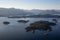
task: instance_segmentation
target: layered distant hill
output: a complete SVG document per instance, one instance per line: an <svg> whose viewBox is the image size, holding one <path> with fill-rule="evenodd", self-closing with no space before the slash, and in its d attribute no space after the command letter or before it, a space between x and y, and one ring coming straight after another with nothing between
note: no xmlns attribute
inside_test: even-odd
<svg viewBox="0 0 60 40"><path fill-rule="evenodd" d="M36 14L51 14L56 15L54 14L59 15L60 15L60 10L42 10L34 9L30 11Z"/></svg>
<svg viewBox="0 0 60 40"><path fill-rule="evenodd" d="M60 10L41 10L37 9L27 10L20 9L12 8L0 8L0 16L9 16L22 15L31 15L44 14L55 14L53 15L57 14L55 15L60 15Z"/></svg>
<svg viewBox="0 0 60 40"><path fill-rule="evenodd" d="M0 8L0 16L10 16L21 15L34 15L34 13L30 12L29 12L26 10L21 9L9 8Z"/></svg>

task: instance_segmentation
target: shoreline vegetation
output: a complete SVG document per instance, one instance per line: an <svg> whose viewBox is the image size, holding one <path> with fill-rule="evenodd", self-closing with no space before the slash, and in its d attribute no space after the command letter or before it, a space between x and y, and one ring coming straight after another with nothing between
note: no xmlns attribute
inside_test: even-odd
<svg viewBox="0 0 60 40"><path fill-rule="evenodd" d="M48 15L44 14L46 15L33 15L23 16L25 15L21 16L11 16L7 18L60 18L60 15Z"/></svg>

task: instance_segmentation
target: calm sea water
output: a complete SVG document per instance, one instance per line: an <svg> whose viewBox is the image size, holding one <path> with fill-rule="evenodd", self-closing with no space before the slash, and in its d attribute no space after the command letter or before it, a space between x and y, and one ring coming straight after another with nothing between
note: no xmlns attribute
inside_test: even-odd
<svg viewBox="0 0 60 40"><path fill-rule="evenodd" d="M52 21L53 18L10 18L4 17L0 17L0 39L3 40L60 40L60 18L54 18L57 19L58 23L56 24L58 25L52 26L52 31L48 33L48 37L44 36L42 31L36 30L36 32L34 33L30 32L26 32L25 28L28 26L29 26L29 24L34 22L37 21L41 20ZM29 20L29 22L27 23L20 23L16 22L19 20ZM6 25L2 23L5 21L11 22L9 23L11 24Z"/></svg>

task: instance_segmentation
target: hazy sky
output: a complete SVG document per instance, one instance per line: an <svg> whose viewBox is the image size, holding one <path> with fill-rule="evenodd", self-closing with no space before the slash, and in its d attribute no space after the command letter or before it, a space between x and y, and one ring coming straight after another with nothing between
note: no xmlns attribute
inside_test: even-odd
<svg viewBox="0 0 60 40"><path fill-rule="evenodd" d="M11 7L23 9L40 9L44 10L49 9L60 9L60 0L0 0L0 7L7 8L11 8Z"/></svg>

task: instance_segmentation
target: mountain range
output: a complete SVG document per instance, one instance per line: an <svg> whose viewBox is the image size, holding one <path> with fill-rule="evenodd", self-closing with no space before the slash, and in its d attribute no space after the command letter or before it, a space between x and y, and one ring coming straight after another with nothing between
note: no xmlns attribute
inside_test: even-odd
<svg viewBox="0 0 60 40"><path fill-rule="evenodd" d="M56 15L54 14L59 15L60 15L60 10L41 10L37 9L27 10L22 9L10 8L0 8L0 16L10 16L23 15L32 15L45 14L51 14Z"/></svg>

